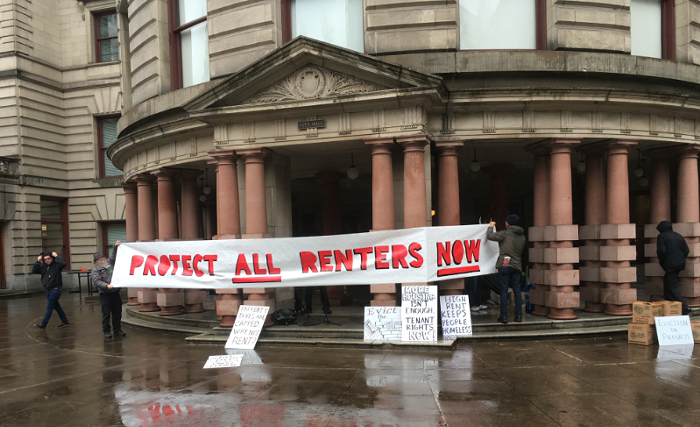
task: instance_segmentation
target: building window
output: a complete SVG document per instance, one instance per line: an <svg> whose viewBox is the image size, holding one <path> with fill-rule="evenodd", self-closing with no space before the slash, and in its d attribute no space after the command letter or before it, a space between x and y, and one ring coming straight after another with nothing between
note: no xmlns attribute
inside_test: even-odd
<svg viewBox="0 0 700 427"><path fill-rule="evenodd" d="M460 49L465 50L546 49L546 21L544 0L460 0L459 4L460 26Z"/></svg>
<svg viewBox="0 0 700 427"><path fill-rule="evenodd" d="M675 0L631 0L630 4L631 24L631 54L634 55L675 60Z"/></svg>
<svg viewBox="0 0 700 427"><path fill-rule="evenodd" d="M47 197L42 197L40 201L41 226L42 248L42 252L55 252L65 260L67 264L66 269L70 269L70 253L69 240L68 217L68 209L66 200L62 199Z"/></svg>
<svg viewBox="0 0 700 427"><path fill-rule="evenodd" d="M115 167L107 155L107 150L111 144L115 142L117 138L117 125L118 117L114 117L112 118L101 118L97 119L98 147L100 160L99 163L100 168L99 173L100 178L115 177L121 176L124 174L119 169Z"/></svg>
<svg viewBox="0 0 700 427"><path fill-rule="evenodd" d="M109 257L113 248L114 243L118 241L126 242L126 229L125 222L106 222L102 224L102 238L103 244L102 253L107 257Z"/></svg>
<svg viewBox="0 0 700 427"><path fill-rule="evenodd" d="M208 36L207 21L207 0L169 0L170 14L169 24L170 29L171 76L173 89L178 89L210 81Z"/></svg>
<svg viewBox="0 0 700 427"><path fill-rule="evenodd" d="M364 37L363 4L362 0L337 0L333 1L321 0L283 0L283 15L287 15L287 9L289 16L285 20L287 27L284 31L284 42L301 35L359 52L364 52ZM287 7L286 2L290 2Z"/></svg>
<svg viewBox="0 0 700 427"><path fill-rule="evenodd" d="M94 14L95 47L96 49L96 62L102 62L119 61L119 56L118 27L117 22L117 16L115 11L112 11L104 13Z"/></svg>

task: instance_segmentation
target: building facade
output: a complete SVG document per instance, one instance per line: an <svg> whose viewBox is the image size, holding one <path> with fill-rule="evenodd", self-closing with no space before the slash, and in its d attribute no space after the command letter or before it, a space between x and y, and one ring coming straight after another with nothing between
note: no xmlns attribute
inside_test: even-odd
<svg viewBox="0 0 700 427"><path fill-rule="evenodd" d="M17 197L15 213L5 213L5 259L15 260L13 278L27 273L27 257L38 244L37 200L67 199L72 269L111 237L100 238L111 221L125 221L126 241L290 237L496 221L502 225L507 213L517 213L528 228L530 277L536 288L529 294L538 314L557 319L575 319L575 308L614 315L629 314L640 282L651 299L662 298L661 271L655 260L653 224L670 219L693 246L681 288L692 307L700 305L700 213L697 166L700 94L700 6L687 0L603 0L580 2L557 0L455 0L449 1L321 0L124 0L118 1L54 2L88 18L81 26L88 33L88 20L99 20L105 2L116 14L119 61L104 66L91 63L90 46L114 40L95 32L73 42L73 11L60 38L62 48L85 47L83 62L65 52L60 55L61 97L62 136L72 162L65 161L65 190L46 184L54 170L22 144L52 144L47 135L28 136L51 127L31 124L39 116L51 124L50 113L38 114L23 101L33 91L17 89L29 83L28 70L11 77L14 100L20 126L8 119L6 130L18 130L10 146L18 148L19 172L7 178L5 197ZM166 315L201 310L205 291L131 291L130 303ZM216 307L224 325L231 324L240 303L291 306L291 288L224 290ZM361 289L374 305L396 305L398 284L375 284ZM18 21L13 56L19 65L51 48L24 53L23 23ZM116 140L100 145L100 118L121 114L115 129ZM95 81L90 104L79 104L77 87ZM439 283L444 293L462 293L463 281ZM117 179L99 178L110 165L124 174ZM331 297L338 301L357 290L331 289ZM95 105L109 99L118 110Z"/></svg>

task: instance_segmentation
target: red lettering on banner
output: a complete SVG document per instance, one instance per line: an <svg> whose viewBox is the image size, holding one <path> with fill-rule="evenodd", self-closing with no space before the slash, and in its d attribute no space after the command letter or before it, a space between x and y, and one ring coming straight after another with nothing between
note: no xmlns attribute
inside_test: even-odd
<svg viewBox="0 0 700 427"><path fill-rule="evenodd" d="M208 262L208 267L209 275L213 276L215 275L214 270L214 266L213 262L218 260L218 256L216 255L204 255L203 260Z"/></svg>
<svg viewBox="0 0 700 427"><path fill-rule="evenodd" d="M146 263L145 263L143 275L147 275L150 274L154 276L156 275L156 269L155 267L158 262L158 258L156 256L150 255L146 258Z"/></svg>
<svg viewBox="0 0 700 427"><path fill-rule="evenodd" d="M167 255L162 255L160 258L160 262L158 268L158 274L162 276L163 276L167 273L170 268L170 263L169 259Z"/></svg>
<svg viewBox="0 0 700 427"><path fill-rule="evenodd" d="M361 255L361 270L367 270L368 255L373 252L374 248L372 247L367 247L365 248L358 248L354 250L354 254Z"/></svg>
<svg viewBox="0 0 700 427"><path fill-rule="evenodd" d="M259 266L259 256L256 252L252 255L253 261L253 270L256 275L264 275L268 273L265 269L261 269Z"/></svg>
<svg viewBox="0 0 700 427"><path fill-rule="evenodd" d="M477 240L473 240L469 241L465 240L466 251L467 255L467 260L470 264L473 260L477 262L479 261L480 244L481 239Z"/></svg>
<svg viewBox="0 0 700 427"><path fill-rule="evenodd" d="M203 259L203 258L200 254L196 254L193 260L192 266L196 276L201 277L205 274L205 273L198 268L199 261L200 263Z"/></svg>
<svg viewBox="0 0 700 427"><path fill-rule="evenodd" d="M330 258L332 255L332 251L328 250L324 251L319 251L318 254L320 267L320 271L325 272L329 271L333 271L333 267L329 265L331 262Z"/></svg>
<svg viewBox="0 0 700 427"><path fill-rule="evenodd" d="M300 252L300 257L302 265L302 273L307 273L311 272L317 273L318 269L316 265L317 259L315 254L311 252L305 251Z"/></svg>
<svg viewBox="0 0 700 427"><path fill-rule="evenodd" d="M418 268L422 266L424 260L422 256L419 252L423 248L418 242L414 242L409 245L409 251L410 255L414 258L414 261L410 262L410 267Z"/></svg>
<svg viewBox="0 0 700 427"><path fill-rule="evenodd" d="M405 258L408 254L408 251L405 245L392 245L392 265L394 269L403 268L409 268Z"/></svg>
<svg viewBox="0 0 700 427"><path fill-rule="evenodd" d="M181 259L183 270L182 275L185 276L192 276L194 272L191 268L190 260L193 258L189 255L182 255Z"/></svg>
<svg viewBox="0 0 700 427"><path fill-rule="evenodd" d="M250 268L249 269L248 264L244 254L239 254L237 261L237 263L235 273L236 276L239 276L243 270L248 275L252 275Z"/></svg>
<svg viewBox="0 0 700 427"><path fill-rule="evenodd" d="M464 255L464 246L461 240L456 240L453 245L452 253L453 259L455 264L459 264L462 262Z"/></svg>
<svg viewBox="0 0 700 427"><path fill-rule="evenodd" d="M336 269L337 272L341 271L341 265L344 266L346 271L353 271L353 258L352 249L347 249L344 256L340 250L334 250Z"/></svg>
<svg viewBox="0 0 700 427"><path fill-rule="evenodd" d="M130 275L134 275L134 272L136 268L142 266L144 261L144 256L134 255L133 257L132 255L132 260L130 270Z"/></svg>
<svg viewBox="0 0 700 427"><path fill-rule="evenodd" d="M389 269L391 265L387 261L387 256L386 256L389 251L389 246L375 246L375 268L378 270L385 269Z"/></svg>
<svg viewBox="0 0 700 427"><path fill-rule="evenodd" d="M442 266L444 261L447 265L451 264L450 249L450 242L445 242L445 245L441 242L437 242L437 265Z"/></svg>
<svg viewBox="0 0 700 427"><path fill-rule="evenodd" d="M178 261L180 261L180 256L178 255L170 255L169 259L172 261L173 265L173 269L171 275L175 275L177 273L178 269Z"/></svg>
<svg viewBox="0 0 700 427"><path fill-rule="evenodd" d="M282 269L276 268L273 265L272 255L270 254L266 254L267 267L268 269L269 274L280 274Z"/></svg>
<svg viewBox="0 0 700 427"><path fill-rule="evenodd" d="M452 245L452 260L456 265L461 264L464 259L467 263L478 262L479 260L480 245L481 239L477 240L463 240L465 241L456 240ZM452 267L450 265L449 253L446 257L441 257L440 247L449 249L451 242L446 242L443 244L438 242L438 255L437 266L442 267L444 262L445 267L437 269L437 277L443 277L480 271L480 265Z"/></svg>

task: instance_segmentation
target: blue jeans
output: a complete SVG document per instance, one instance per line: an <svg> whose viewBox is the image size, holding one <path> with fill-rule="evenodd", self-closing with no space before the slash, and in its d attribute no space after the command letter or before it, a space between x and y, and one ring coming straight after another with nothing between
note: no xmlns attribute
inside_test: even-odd
<svg viewBox="0 0 700 427"><path fill-rule="evenodd" d="M63 324L67 324L68 320L59 302L59 300L61 293L61 289L55 288L47 292L47 304L46 313L42 321L43 326L49 323L53 310L55 309L59 316Z"/></svg>
<svg viewBox="0 0 700 427"><path fill-rule="evenodd" d="M508 299L508 291L509 285L512 286L515 298L515 314L522 316L522 297L520 289L520 279L522 275L521 272L510 267L506 266L499 269L499 279L501 287L500 294L501 301L500 310L500 315L505 318L507 317Z"/></svg>

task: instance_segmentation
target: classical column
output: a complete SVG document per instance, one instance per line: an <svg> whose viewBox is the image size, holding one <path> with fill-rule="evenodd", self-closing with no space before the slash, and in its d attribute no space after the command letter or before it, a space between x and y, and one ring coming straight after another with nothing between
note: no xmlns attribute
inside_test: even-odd
<svg viewBox="0 0 700 427"><path fill-rule="evenodd" d="M208 153L213 159L209 162L216 165L216 207L208 206L209 215L207 220L208 228L212 228L215 219L217 225L214 240L235 239L241 238L240 212L239 201L237 162L240 157L232 150L216 150ZM233 327L239 307L243 304L243 289L238 289L217 289L216 293L221 296L215 303L217 315L221 318L220 327ZM217 213L214 219L214 212Z"/></svg>
<svg viewBox="0 0 700 427"><path fill-rule="evenodd" d="M505 227L505 219L508 214L508 191L507 187L508 181L508 172L513 169L513 165L505 164L497 164L484 167L483 171L489 174L489 211L491 216L491 220L496 222L496 230L503 230ZM487 218L482 218L485 223Z"/></svg>
<svg viewBox="0 0 700 427"><path fill-rule="evenodd" d="M168 169L160 169L152 173L157 177L158 193L158 241L169 241L178 240L177 210L175 196L173 181L173 171ZM161 288L160 292L157 296L157 304L161 309L160 316L169 316L182 314L182 309L184 305L184 292L176 288Z"/></svg>
<svg viewBox="0 0 700 427"><path fill-rule="evenodd" d="M656 253L656 245L658 233L656 226L662 221L671 221L671 190L669 160L666 153L648 152L652 157L652 173L650 193L650 224L645 225L645 237L649 239L649 243L645 244L645 256L650 259L645 265L645 274L648 278L644 291L651 301L664 301L663 278L664 273Z"/></svg>
<svg viewBox="0 0 700 427"><path fill-rule="evenodd" d="M392 138L378 138L380 139L365 140L365 144L371 148L372 162L372 231L393 230L395 226L393 184L392 150L395 146ZM386 284L371 284L370 288L373 295L372 306L397 306L397 294L396 283L388 283Z"/></svg>
<svg viewBox="0 0 700 427"><path fill-rule="evenodd" d="M581 285L580 290L581 299L584 303L583 311L597 313L602 313L605 309L605 305L601 303L600 295L603 285L600 281L600 268L602 264L600 260L600 249L604 242L600 240L600 228L606 221L605 192L605 185L604 150L599 147L595 147L585 151L586 155L585 186L585 225L579 227L579 238L585 242L579 249L579 255L581 263L580 272Z"/></svg>
<svg viewBox="0 0 700 427"><path fill-rule="evenodd" d="M698 148L693 146L683 150L679 159L678 170L677 223L673 229L685 238L690 251L686 261L686 269L679 274L678 285L679 290L686 304L691 307L700 307L700 213L698 175Z"/></svg>
<svg viewBox="0 0 700 427"><path fill-rule="evenodd" d="M200 204L197 195L197 190L196 179L202 172L198 170L184 170L180 172L182 177L181 198L182 222L182 240L202 240L202 229ZM185 313L200 313L205 311L203 306L206 301L208 291L199 289L184 289L184 295Z"/></svg>
<svg viewBox="0 0 700 427"><path fill-rule="evenodd" d="M544 250L544 261L549 264L549 270L545 274L545 283L551 288L545 294L545 305L550 308L548 318L562 320L577 319L574 309L580 307L580 294L575 290L579 283L579 271L574 269L574 264L579 263L578 248L574 248L574 241L578 239L578 226L573 224L571 153L573 145L578 144L579 140L557 139L552 141L550 156L550 227L545 228L545 240L550 242L549 247Z"/></svg>
<svg viewBox="0 0 700 427"><path fill-rule="evenodd" d="M636 268L630 265L630 261L636 259L636 247L630 244L630 239L634 239L636 235L636 224L630 224L629 203L628 156L629 146L636 145L636 142L618 140L611 142L608 146L608 171L606 191L607 224L602 225L600 238L605 240L605 245L600 248L600 260L605 262L605 267L601 267L600 274L600 280L605 284L605 288L601 290L601 302L607 304L605 313L611 315L632 315L632 303L637 300L636 289L631 288L631 283L636 282Z"/></svg>
<svg viewBox="0 0 700 427"><path fill-rule="evenodd" d="M437 209L438 222L440 226L453 226L460 225L460 205L459 182L458 157L459 149L463 146L463 142L437 142L436 149L438 161L438 211ZM464 279L453 279L439 282L439 287L443 295L461 295L465 287L465 283Z"/></svg>
<svg viewBox="0 0 700 427"><path fill-rule="evenodd" d="M545 227L549 224L550 204L550 165L549 148L539 144L527 148L534 154L534 195L533 199L534 205L533 227L529 228L529 240L533 242L533 248L529 249L530 261L534 263L534 268L530 270L530 279L535 288L529 291L529 299L533 306L533 315L545 316L549 315L549 309L545 304L545 293L549 293L549 287L545 283L545 274L548 267L544 260L544 252L548 245L544 238Z"/></svg>
<svg viewBox="0 0 700 427"><path fill-rule="evenodd" d="M244 158L245 169L246 232L242 238L251 239L270 237L268 233L267 218L265 176L264 158L268 155L268 151L261 148L240 150L237 152ZM272 326L271 314L275 311L275 300L273 296L274 288L244 288L243 293L248 295L247 305L270 306L265 326Z"/></svg>
<svg viewBox="0 0 700 427"><path fill-rule="evenodd" d="M125 210L126 232L126 238L127 242L135 242L139 240L138 231L138 197L136 184L132 182L123 183L123 188L125 195ZM138 288L130 287L127 290L128 299L127 306L132 306L139 305L138 298Z"/></svg>
<svg viewBox="0 0 700 427"><path fill-rule="evenodd" d="M153 207L153 192L152 187L153 177L148 174L140 174L135 179L137 183L138 217L138 241L143 242L147 242L154 241L156 236L155 227L155 215ZM151 288L141 288L137 294L137 300L141 305L139 312L152 312L161 310L157 304L157 289Z"/></svg>
<svg viewBox="0 0 700 427"><path fill-rule="evenodd" d="M426 184L425 161L424 155L425 151L425 147L430 142L423 136L397 138L397 143L404 147L404 228L410 228L427 227L427 207Z"/></svg>
<svg viewBox="0 0 700 427"><path fill-rule="evenodd" d="M324 203L323 207L324 235L333 235L340 234L342 230L341 219L341 210L339 182L346 175L336 172L330 171L319 173L315 176L323 181L323 187ZM349 305L352 301L352 297L346 294L346 287L341 284L336 286L326 286L329 300L331 305Z"/></svg>

